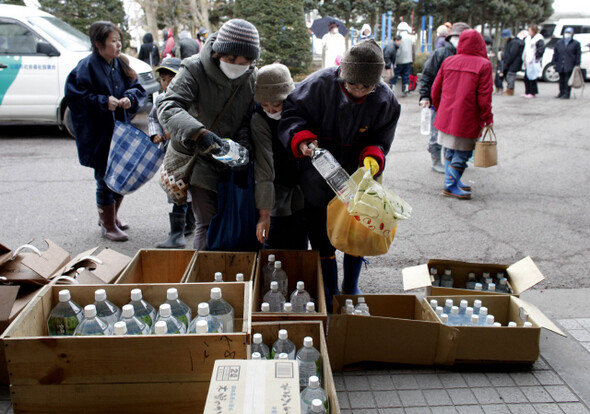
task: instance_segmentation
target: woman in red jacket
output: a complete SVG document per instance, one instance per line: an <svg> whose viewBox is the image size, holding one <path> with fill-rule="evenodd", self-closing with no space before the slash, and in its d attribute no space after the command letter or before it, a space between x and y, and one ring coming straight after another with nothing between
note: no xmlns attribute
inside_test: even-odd
<svg viewBox="0 0 590 414"><path fill-rule="evenodd" d="M492 103L493 84L492 65L487 56L485 41L480 33L475 30L466 30L461 33L456 55L445 59L438 73L432 88L433 105L438 113L434 125L439 132L438 143L445 147L445 185L443 195L464 199L471 199L471 188L461 183L460 179L467 165L467 160L471 157L476 141L480 136L484 126L489 127L493 124Z"/></svg>

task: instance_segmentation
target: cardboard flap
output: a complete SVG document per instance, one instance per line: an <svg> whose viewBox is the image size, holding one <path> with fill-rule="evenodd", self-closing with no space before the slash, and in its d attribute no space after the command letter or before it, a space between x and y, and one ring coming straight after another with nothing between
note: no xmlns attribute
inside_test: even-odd
<svg viewBox="0 0 590 414"><path fill-rule="evenodd" d="M427 264L423 264L417 266L409 267L402 269L403 282L403 286L405 291L410 290L431 286L430 274Z"/></svg>
<svg viewBox="0 0 590 414"><path fill-rule="evenodd" d="M0 244L0 266L11 258L12 252L11 250L2 244Z"/></svg>
<svg viewBox="0 0 590 414"><path fill-rule="evenodd" d="M69 253L48 239L44 240L47 243L48 247L40 256L33 254L21 254L22 258L21 263L45 279L49 279L57 269L63 266L64 262L70 258Z"/></svg>
<svg viewBox="0 0 590 414"><path fill-rule="evenodd" d="M455 361L459 340L460 331L456 328L440 323L435 360L435 364L446 365L453 365Z"/></svg>
<svg viewBox="0 0 590 414"><path fill-rule="evenodd" d="M545 279L544 277L529 255L523 259L506 268L507 273L510 277L510 285L512 286L514 295L518 295Z"/></svg>
<svg viewBox="0 0 590 414"><path fill-rule="evenodd" d="M19 289L19 286L0 286L0 333L4 331L8 325L11 312L14 304L16 300Z"/></svg>
<svg viewBox="0 0 590 414"><path fill-rule="evenodd" d="M520 309L524 309L527 314L528 312L528 319L532 320L537 325L565 337L568 336L556 326L543 312L534 305L521 299L516 297L510 298L516 302Z"/></svg>
<svg viewBox="0 0 590 414"><path fill-rule="evenodd" d="M79 267L85 262L86 262L88 257L92 257L92 255L99 249L96 247L81 253L76 256L65 265L62 270L56 272L55 276L60 276L60 275L69 273L73 271Z"/></svg>
<svg viewBox="0 0 590 414"><path fill-rule="evenodd" d="M109 248L104 248L96 257L103 262L91 272L97 277L103 281L103 283L110 283L114 281L126 267L131 260L131 257L125 255L117 252Z"/></svg>

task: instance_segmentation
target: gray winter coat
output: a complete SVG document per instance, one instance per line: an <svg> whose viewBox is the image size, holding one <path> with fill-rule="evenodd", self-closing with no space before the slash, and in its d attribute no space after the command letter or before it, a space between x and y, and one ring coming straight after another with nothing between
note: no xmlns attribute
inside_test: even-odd
<svg viewBox="0 0 590 414"><path fill-rule="evenodd" d="M212 132L223 138L230 138L252 150L249 129L249 123L253 108L253 100L257 70L253 63L247 72L239 78L230 81L220 69L218 60L212 58L212 45L218 35L215 34L209 37L200 54L183 60L179 71L170 84L164 97L158 106L158 118L163 127L170 132L172 137L170 144L177 150L188 155L197 152L195 141L206 129L210 129L215 120L235 90L240 87L233 100ZM199 154L191 178L191 185L217 192L217 183L229 179L230 168L212 158L207 154Z"/></svg>

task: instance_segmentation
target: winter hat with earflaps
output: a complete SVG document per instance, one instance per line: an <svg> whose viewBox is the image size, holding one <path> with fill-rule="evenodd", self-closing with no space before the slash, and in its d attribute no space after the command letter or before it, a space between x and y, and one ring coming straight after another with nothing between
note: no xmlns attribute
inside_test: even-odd
<svg viewBox="0 0 590 414"><path fill-rule="evenodd" d="M455 36L460 36L461 33L465 30L470 29L470 27L467 23L461 22L457 22L453 24L451 29L448 34L447 34L445 39L448 41L450 40L450 37Z"/></svg>
<svg viewBox="0 0 590 414"><path fill-rule="evenodd" d="M276 64L267 65L259 69L256 81L256 88L254 98L256 102L275 102L284 101L292 90L294 89L294 84L289 69L283 64L276 63Z"/></svg>
<svg viewBox="0 0 590 414"><path fill-rule="evenodd" d="M260 52L259 34L255 26L251 23L242 19L232 19L224 23L219 30L216 38L212 46L213 51L221 54L237 56L243 56L252 60L258 59Z"/></svg>
<svg viewBox="0 0 590 414"><path fill-rule="evenodd" d="M352 84L375 85L380 82L384 66L383 51L375 41L371 39L360 42L356 44L346 51L340 65L342 79Z"/></svg>

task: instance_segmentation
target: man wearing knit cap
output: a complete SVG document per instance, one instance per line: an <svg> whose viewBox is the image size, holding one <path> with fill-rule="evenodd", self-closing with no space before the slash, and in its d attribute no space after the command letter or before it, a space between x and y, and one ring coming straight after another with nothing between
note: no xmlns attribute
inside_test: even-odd
<svg viewBox="0 0 590 414"><path fill-rule="evenodd" d="M254 98L257 102L250 126L255 150L255 192L261 202L256 206L260 213L256 231L257 237L265 249L300 250L308 250L308 241L303 220L303 195L298 184L297 166L293 154L282 145L278 138L278 128L284 101L294 88L294 84L289 69L284 65L276 63L259 68Z"/></svg>
<svg viewBox="0 0 590 414"><path fill-rule="evenodd" d="M217 212L217 184L229 180L231 168L210 156L217 154L225 142L223 138L233 139L251 151L251 140L248 125L251 115L257 69L254 63L260 52L258 31L252 23L239 19L232 19L225 23L218 32L208 37L200 53L182 61L180 70L170 85L158 108L158 118L163 126L172 136L168 150L187 155L196 155L190 181L189 191L193 201L192 206L196 222L194 249L206 250L207 231L212 218Z"/></svg>
<svg viewBox="0 0 590 414"><path fill-rule="evenodd" d="M385 159L393 140L400 113L400 106L392 91L381 79L384 63L382 50L373 39L353 45L344 55L340 68L327 68L314 73L301 82L285 101L279 128L279 138L297 159L300 185L304 195L307 233L313 249L320 252L327 304L331 307L333 294L339 294L337 266L334 247L330 242L326 229L328 204L336 195L311 163L312 150L308 144L327 149L350 175L363 166L375 176L381 175L385 166ZM344 271L342 289L347 294L359 294L358 283L363 258L345 254L343 266Z"/></svg>

